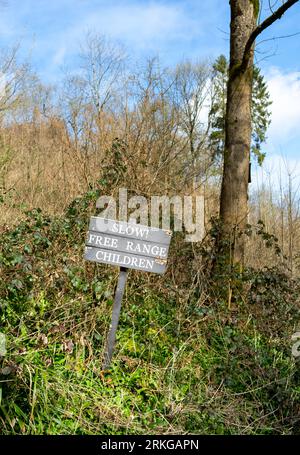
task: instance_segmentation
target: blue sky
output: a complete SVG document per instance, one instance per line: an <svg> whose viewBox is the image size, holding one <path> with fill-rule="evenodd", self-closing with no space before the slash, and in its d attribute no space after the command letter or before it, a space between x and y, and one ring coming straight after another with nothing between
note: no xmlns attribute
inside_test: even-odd
<svg viewBox="0 0 300 455"><path fill-rule="evenodd" d="M0 6L0 29L1 47L20 42L22 55L29 58L43 81L48 82L60 81L62 66L75 67L80 42L88 30L103 34L123 44L132 61L151 55L159 55L162 64L171 65L184 58L190 58L194 60L213 59L222 53L228 55L229 47L229 0L223 0L171 0L167 1L127 0L120 1L90 0L4 0ZM284 39L273 40L272 38L300 32L300 3L292 7L281 20L277 22L258 39L258 43L263 40L271 40L257 45L256 59L268 80L273 103L272 110L273 118L266 147L269 162L273 161L278 168L278 157L282 154L295 162L300 155L300 35ZM268 0L263 1L262 16L268 14ZM277 0L278 7L282 0Z"/></svg>

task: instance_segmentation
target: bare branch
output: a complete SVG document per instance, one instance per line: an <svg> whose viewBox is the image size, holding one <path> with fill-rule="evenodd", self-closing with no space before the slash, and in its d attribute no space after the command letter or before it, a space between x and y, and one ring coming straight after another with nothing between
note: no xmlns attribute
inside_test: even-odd
<svg viewBox="0 0 300 455"><path fill-rule="evenodd" d="M300 31L291 34L279 36L275 36L271 38L265 39L256 44L256 46L257 46L263 43L270 41L274 41L278 39L283 39L292 37L300 35Z"/></svg>
<svg viewBox="0 0 300 455"><path fill-rule="evenodd" d="M300 0L288 0L283 4L272 14L268 17L260 24L259 24L251 34L246 44L240 69L242 72L246 70L249 60L252 47L257 37L266 29L283 16L284 13L291 7Z"/></svg>

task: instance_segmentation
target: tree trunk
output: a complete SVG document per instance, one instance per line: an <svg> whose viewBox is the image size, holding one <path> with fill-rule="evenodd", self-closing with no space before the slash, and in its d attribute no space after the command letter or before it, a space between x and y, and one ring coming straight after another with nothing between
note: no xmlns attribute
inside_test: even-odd
<svg viewBox="0 0 300 455"><path fill-rule="evenodd" d="M253 61L253 47L249 53L246 68L242 65L245 48L251 34L256 27L259 5L259 0L230 0L231 13L230 36L230 54L229 77L227 91L227 103L225 123L225 137L224 168L221 192L220 215L222 226L222 240L230 240L231 250L231 260L236 263L243 264L244 252L244 238L237 233L244 228L247 223L248 207L248 185L251 137L251 105Z"/></svg>

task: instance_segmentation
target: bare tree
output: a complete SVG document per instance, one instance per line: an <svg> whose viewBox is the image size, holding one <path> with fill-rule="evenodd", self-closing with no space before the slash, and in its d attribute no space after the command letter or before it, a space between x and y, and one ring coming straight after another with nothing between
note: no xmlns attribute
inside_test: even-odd
<svg viewBox="0 0 300 455"><path fill-rule="evenodd" d="M32 76L28 63L18 62L18 54L19 46L17 45L10 49L0 50L0 59L1 63L0 68L0 113L4 113L14 109L20 102L25 92L25 85L28 84L28 81Z"/></svg>
<svg viewBox="0 0 300 455"><path fill-rule="evenodd" d="M181 133L185 136L188 146L186 160L187 178L195 181L201 177L205 173L208 161L208 153L207 143L209 126L207 120L210 84L211 67L206 63L202 63L194 64L187 61L177 65L175 72L175 81L174 85L175 101L178 111L179 116L178 120Z"/></svg>
<svg viewBox="0 0 300 455"><path fill-rule="evenodd" d="M102 35L93 34L89 32L84 43L81 48L81 55L80 53L81 63L82 77L85 82L85 86L87 98L92 104L99 119L104 109L108 107L116 95L118 86L123 73L125 61L125 54L122 48L111 42Z"/></svg>

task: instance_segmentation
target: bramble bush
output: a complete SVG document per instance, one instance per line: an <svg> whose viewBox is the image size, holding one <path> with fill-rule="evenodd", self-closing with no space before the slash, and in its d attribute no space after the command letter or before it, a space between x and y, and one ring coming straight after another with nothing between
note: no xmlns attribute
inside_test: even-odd
<svg viewBox="0 0 300 455"><path fill-rule="evenodd" d="M7 337L7 355L0 359L1 402L0 413L2 434L188 434L300 434L299 365L291 355L291 335L295 332L299 318L299 283L279 267L256 270L248 268L242 271L220 269L212 279L209 265L214 259L214 237L217 233L215 224L203 243L198 245L186 244L181 233L173 234L168 273L162 277L131 271L124 298L114 359L109 373L102 371L103 349L110 320L118 269L83 261L83 250L88 221L100 192L92 189L72 202L61 217L49 217L38 209L27 212L25 219L12 228L4 228L1 234L0 330ZM256 230L276 249L276 240L265 233L262 224L258 223ZM227 299L230 285L232 298Z"/></svg>

